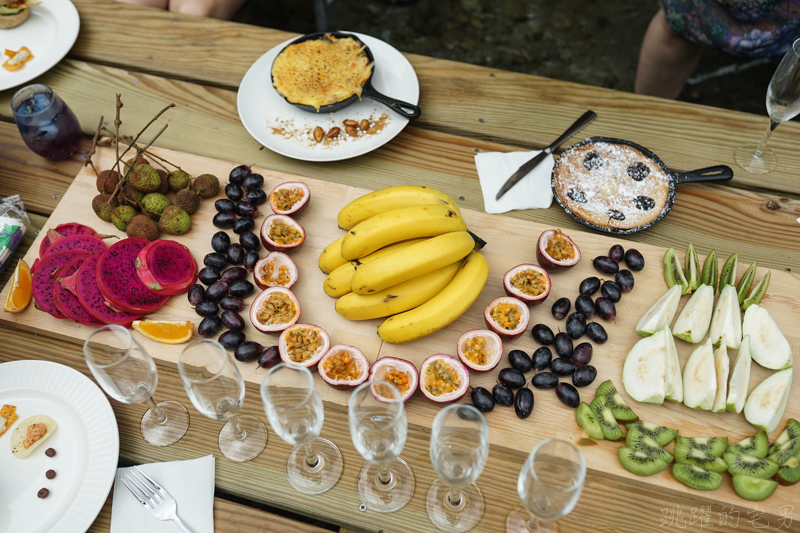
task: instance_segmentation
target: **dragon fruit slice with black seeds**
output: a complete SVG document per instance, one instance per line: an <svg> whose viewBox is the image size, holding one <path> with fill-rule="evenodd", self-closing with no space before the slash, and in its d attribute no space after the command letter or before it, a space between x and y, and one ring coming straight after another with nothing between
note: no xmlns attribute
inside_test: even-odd
<svg viewBox="0 0 800 533"><path fill-rule="evenodd" d="M52 243L60 238L76 235L92 235L96 234L95 230L80 223L72 222L58 225L55 229L49 230L43 239L40 244L39 256L43 257Z"/></svg>
<svg viewBox="0 0 800 533"><path fill-rule="evenodd" d="M77 296L62 286L61 279L68 277L77 272L80 266L87 260L87 256L79 256L63 267L58 270L54 275L56 282L54 285L54 302L57 308L69 319L83 325L96 327L104 325L104 323L94 318L83 306L80 302Z"/></svg>
<svg viewBox="0 0 800 533"><path fill-rule="evenodd" d="M105 251L108 247L98 235L74 235L67 237L61 238L49 246L43 258L52 254L74 249L82 249L87 251L91 254L99 252Z"/></svg>
<svg viewBox="0 0 800 533"><path fill-rule="evenodd" d="M155 240L146 245L138 254L135 261L135 268L139 278L146 287L160 295L175 295L184 293L197 282L197 265L191 253L187 247L174 241L166 240Z"/></svg>
<svg viewBox="0 0 800 533"><path fill-rule="evenodd" d="M161 308L170 296L163 296L148 289L140 280L135 268L135 261L138 254L150 241L144 238L131 238L121 240L108 248L100 257L97 263L96 272L98 286L103 296L115 310L133 314L146 314Z"/></svg>
<svg viewBox="0 0 800 533"><path fill-rule="evenodd" d="M90 255L87 251L79 249L75 249L50 255L42 259L32 277L32 289L33 295L37 308L48 313L56 318L63 319L68 318L56 307L53 297L55 280L52 275L59 269L65 266L77 257L86 256Z"/></svg>

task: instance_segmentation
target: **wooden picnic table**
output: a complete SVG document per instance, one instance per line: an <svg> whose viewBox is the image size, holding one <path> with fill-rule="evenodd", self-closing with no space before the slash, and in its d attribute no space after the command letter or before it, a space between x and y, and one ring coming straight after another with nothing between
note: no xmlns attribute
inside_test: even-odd
<svg viewBox="0 0 800 533"><path fill-rule="evenodd" d="M422 117L384 147L355 159L325 164L296 161L264 149L241 125L236 108L236 91L245 71L264 52L294 35L281 31L139 8L106 0L74 0L81 17L81 34L65 60L36 80L51 86L74 109L86 135L80 151L68 161L47 161L27 150L14 125L9 103L14 90L0 91L0 197L20 193L36 228L47 227L47 219L80 168L100 114L113 121L114 93L123 93L125 124L143 124L170 101L178 105L169 115L170 128L157 140L159 146L370 189L405 183L432 185L452 195L462 207L481 210L483 203L473 159L477 151L532 149L547 145L588 108L600 116L580 136L603 135L631 140L650 148L673 169L683 171L724 163L734 168L735 177L730 183L681 186L671 214L653 229L622 239L684 249L691 241L702 255L715 248L722 258L739 251L742 261L795 272L800 268L800 182L799 123L785 123L778 128L769 144L778 157L778 168L766 177L743 173L732 160L734 147L757 140L768 122L765 117L647 97L415 55L407 55L420 79ZM403 455L417 475L417 489L411 504L391 516L359 511L354 479L363 461L351 444L345 412L328 409L322 436L336 442L344 454L345 470L336 488L320 496L301 496L285 481L284 460L291 448L272 433L266 451L252 463L233 463L220 455L216 443L220 424L193 413L189 433L176 444L165 448L149 446L137 429L144 408L111 401L120 430L120 460L122 464L189 459L213 453L217 456L215 522L217 532L358 530L363 531L436 531L426 516L424 497L435 476L428 457L428 432L410 429ZM588 475L578 507L560 522L564 531L649 532L675 527L691 531L710 530L698 517L703 497L674 496L611 477ZM505 532L505 517L517 502L516 479L525 458L493 448L479 484L486 498L486 513L475 531ZM90 375L79 346L4 326L0 326L0 362L23 359L53 359ZM743 509L712 507L708 511L714 531L745 531L769 523L772 529L783 523L777 511L766 506L756 525ZM158 400L174 399L190 405L176 369L159 366ZM507 215L566 228L581 228L555 205L547 210L514 211ZM243 412L265 418L257 388L248 386ZM109 531L110 498L90 531ZM18 253L21 257L33 236L28 234Z"/></svg>

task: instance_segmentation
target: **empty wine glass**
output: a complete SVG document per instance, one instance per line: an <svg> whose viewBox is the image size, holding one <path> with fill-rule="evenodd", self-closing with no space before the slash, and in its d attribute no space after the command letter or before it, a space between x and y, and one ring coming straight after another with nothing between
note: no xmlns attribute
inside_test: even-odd
<svg viewBox="0 0 800 533"><path fill-rule="evenodd" d="M489 447L489 429L484 415L471 405L455 404L442 409L434 419L430 442L430 456L434 469L439 477L433 483L427 495L426 504L429 518L436 527L447 532L464 532L473 528L480 520L484 511L484 502L481 492L475 483L482 471L487 460Z"/></svg>
<svg viewBox="0 0 800 533"><path fill-rule="evenodd" d="M368 381L360 385L351 395L348 406L350 431L353 442L358 452L368 461L362 468L358 476L357 485L359 496L369 509L379 512L391 512L399 510L409 502L415 490L415 479L410 467L404 460L398 457L405 444L407 435L407 422L402 399L398 390L387 382L379 381Z"/></svg>
<svg viewBox="0 0 800 533"><path fill-rule="evenodd" d="M575 506L582 491L586 470L585 462L582 454L575 446L568 442L555 439L548 439L537 445L524 463L518 479L517 488L524 508L518 508L509 515L507 521L507 533L540 532L545 533L561 531L556 520L568 514Z"/></svg>
<svg viewBox="0 0 800 533"><path fill-rule="evenodd" d="M776 155L766 147L767 142L773 132L780 123L791 119L800 113L800 39L797 39L782 59L769 84L766 99L766 105L770 121L770 125L757 146L750 145L737 148L734 154L735 159L741 168L750 173L762 175L771 172L777 165Z"/></svg>
<svg viewBox="0 0 800 533"><path fill-rule="evenodd" d="M343 468L343 461L341 453L336 445L326 439L318 438L323 426L324 416L324 409L311 373L306 367L293 363L281 363L272 368L263 379L261 387L261 394L268 419L273 429L285 442L294 445L286 464L287 481L298 491L304 494L320 494L332 488L340 478Z"/></svg>
<svg viewBox="0 0 800 533"><path fill-rule="evenodd" d="M119 402L129 404L145 403L149 407L141 421L141 429L144 439L151 444L159 446L167 446L179 440L188 430L188 412L182 404L173 401L155 402L153 396L157 386L158 376L155 364L151 357L132 337L129 330L119 325L108 325L95 330L86 340L83 347L84 357L93 375L106 393Z"/></svg>
<svg viewBox="0 0 800 533"><path fill-rule="evenodd" d="M185 389L195 408L206 417L217 420L228 420L218 435L219 447L224 456L234 461L242 462L254 459L265 449L268 436L265 425L255 417L239 414L245 395L244 381L232 357L221 344L213 340L202 340L191 343L184 348L178 359L178 369Z"/></svg>

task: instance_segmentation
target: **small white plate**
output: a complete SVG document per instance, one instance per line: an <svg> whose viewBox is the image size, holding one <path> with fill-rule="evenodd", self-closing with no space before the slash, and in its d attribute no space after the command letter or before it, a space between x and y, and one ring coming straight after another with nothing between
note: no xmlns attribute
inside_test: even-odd
<svg viewBox="0 0 800 533"><path fill-rule="evenodd" d="M290 39L271 49L257 60L246 73L240 85L237 102L240 119L249 133L264 146L278 153L298 160L322 162L349 159L369 152L387 143L403 130L409 120L380 103L365 98L333 113L316 114L304 111L286 102L273 87L270 74L273 61L280 51L294 39ZM353 32L346 32L357 36L368 46L374 56L374 73L371 81L376 90L390 97L416 105L419 100L419 83L414 69L405 57L394 47L376 38ZM343 119L360 120L365 119L376 121L383 117L381 131L352 138L344 133ZM313 141L312 132L317 125L327 132L334 126L340 127L342 131L336 143L317 143ZM282 134L273 130L282 128L291 134Z"/></svg>
<svg viewBox="0 0 800 533"><path fill-rule="evenodd" d="M0 531L80 533L86 531L96 518L107 498L116 472L119 454L119 435L115 416L105 395L91 380L79 372L61 364L43 361L16 361L0 364L0 404L15 405L19 419L0 439ZM18 460L10 452L10 436L19 423L33 415L47 415L54 419L58 426L54 434L26 458ZM37 492L45 487L51 492L46 499L38 499ZM55 469L56 477L50 480L45 477L46 470ZM53 458L44 455L47 448L57 450Z"/></svg>
<svg viewBox="0 0 800 533"><path fill-rule="evenodd" d="M79 32L80 20L75 6L68 0L40 0L41 4L32 6L29 19L19 26L9 30L0 30L0 64L6 61L5 49L16 51L25 45L35 57L20 69L12 72L0 67L0 91L20 86L48 71L64 58L75 42Z"/></svg>

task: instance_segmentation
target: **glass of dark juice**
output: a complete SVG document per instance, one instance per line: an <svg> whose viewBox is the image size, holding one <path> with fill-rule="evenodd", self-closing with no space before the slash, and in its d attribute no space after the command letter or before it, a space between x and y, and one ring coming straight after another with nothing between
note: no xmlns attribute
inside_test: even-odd
<svg viewBox="0 0 800 533"><path fill-rule="evenodd" d="M77 151L81 140L81 128L75 115L59 96L48 86L41 84L34 84L22 88L12 98L11 105L14 118L24 142L35 153L48 159L59 160L68 158Z"/></svg>

